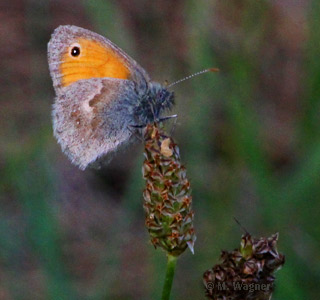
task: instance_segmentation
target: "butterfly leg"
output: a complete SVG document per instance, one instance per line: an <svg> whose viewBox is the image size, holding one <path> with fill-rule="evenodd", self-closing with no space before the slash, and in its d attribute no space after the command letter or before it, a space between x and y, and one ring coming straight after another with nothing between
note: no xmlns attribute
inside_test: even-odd
<svg viewBox="0 0 320 300"><path fill-rule="evenodd" d="M161 118L160 118L159 122L166 121L170 119L174 119L174 122L172 127L170 131L170 136L172 135L175 129L176 123L177 123L177 119L178 115L177 114L173 114L175 115L168 116Z"/></svg>
<svg viewBox="0 0 320 300"><path fill-rule="evenodd" d="M164 117L159 119L159 122L161 122L174 118L176 119L177 118L177 114L175 114L173 115Z"/></svg>
<svg viewBox="0 0 320 300"><path fill-rule="evenodd" d="M141 142L143 142L143 138L142 140L140 133L139 135L138 132L135 130L132 129L140 129L146 126L138 125L130 125L127 127L128 129L132 134L133 135L137 137Z"/></svg>
<svg viewBox="0 0 320 300"><path fill-rule="evenodd" d="M146 127L147 124L143 124L141 125L129 125L130 128L134 128L139 129Z"/></svg>
<svg viewBox="0 0 320 300"><path fill-rule="evenodd" d="M177 120L177 114L176 117L175 116L174 121L172 127L170 131L170 136L172 136L174 131L176 127L177 122L178 118Z"/></svg>

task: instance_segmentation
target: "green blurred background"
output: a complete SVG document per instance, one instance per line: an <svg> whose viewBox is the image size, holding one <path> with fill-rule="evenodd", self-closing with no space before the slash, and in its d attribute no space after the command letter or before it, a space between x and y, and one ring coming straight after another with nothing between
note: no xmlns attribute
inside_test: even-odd
<svg viewBox="0 0 320 300"><path fill-rule="evenodd" d="M217 262L220 250L238 248L242 231L232 218L237 217L253 236L266 236L280 232L279 251L286 255L286 264L277 274L277 284L273 299L318 299L320 276L320 200L320 132L319 128L320 82L320 0L252 0L175 0L64 1L0 0L0 143L0 299L117 299L159 299L165 271L165 254L151 246L144 222L142 203L143 180L141 174L143 145L139 144L120 154L102 171L81 171L69 163L53 137L50 117L54 94L46 60L47 43L53 30L59 25L72 24L90 29L108 37L138 61L150 74L154 80L170 82L208 67L220 67L220 74L206 74L175 86L177 122L174 137L178 143L192 183L197 237L194 256L187 250L179 260L171 299L204 299L202 273Z"/></svg>

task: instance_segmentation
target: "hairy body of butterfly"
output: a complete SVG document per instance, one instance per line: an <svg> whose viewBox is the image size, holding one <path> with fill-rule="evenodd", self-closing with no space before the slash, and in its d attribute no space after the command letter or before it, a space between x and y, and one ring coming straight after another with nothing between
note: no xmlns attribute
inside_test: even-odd
<svg viewBox="0 0 320 300"><path fill-rule="evenodd" d="M56 94L52 115L53 121L54 134L63 150L73 163L84 169L89 165L117 150L120 146L127 143L133 135L133 128L159 121L164 111L172 107L174 100L174 94L158 83L152 82L144 69L114 44L105 38L88 30L73 26L60 26L54 32L48 46L48 54L49 68Z"/></svg>

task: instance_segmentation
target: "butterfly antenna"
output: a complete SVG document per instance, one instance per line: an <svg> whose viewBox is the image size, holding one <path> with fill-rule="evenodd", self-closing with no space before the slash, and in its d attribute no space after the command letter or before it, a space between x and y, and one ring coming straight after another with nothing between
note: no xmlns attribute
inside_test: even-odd
<svg viewBox="0 0 320 300"><path fill-rule="evenodd" d="M217 72L221 71L217 68L211 68L207 69L197 72L186 77L176 81L172 83L167 86L168 88L173 86L184 81L192 78L199 75L209 72Z"/></svg>

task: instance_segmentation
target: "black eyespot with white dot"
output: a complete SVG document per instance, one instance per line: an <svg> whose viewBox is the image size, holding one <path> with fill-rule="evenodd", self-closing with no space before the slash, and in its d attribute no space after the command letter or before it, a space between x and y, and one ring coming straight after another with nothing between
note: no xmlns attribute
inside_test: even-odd
<svg viewBox="0 0 320 300"><path fill-rule="evenodd" d="M76 46L74 46L71 48L71 52L70 53L72 57L78 57L80 54L80 47Z"/></svg>

